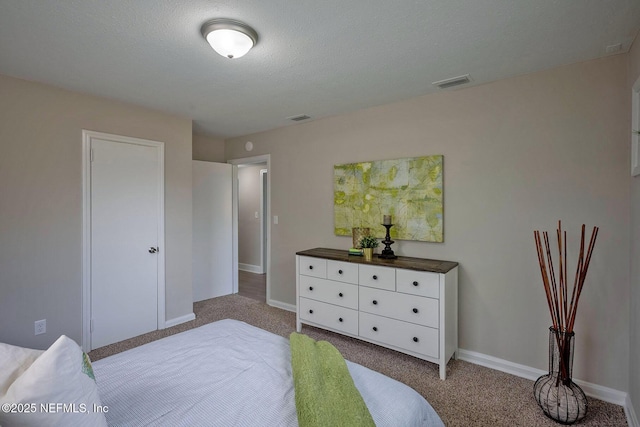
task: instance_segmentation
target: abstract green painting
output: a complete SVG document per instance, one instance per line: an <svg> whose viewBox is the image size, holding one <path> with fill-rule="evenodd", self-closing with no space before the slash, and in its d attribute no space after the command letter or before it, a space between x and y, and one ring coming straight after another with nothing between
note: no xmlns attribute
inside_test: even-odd
<svg viewBox="0 0 640 427"><path fill-rule="evenodd" d="M334 227L336 235L350 236L354 227L370 227L375 237L384 237L385 229L382 225L384 215L392 215L393 226L390 231L392 239L438 242L443 242L443 155L435 155L422 157L344 164L334 166Z"/></svg>

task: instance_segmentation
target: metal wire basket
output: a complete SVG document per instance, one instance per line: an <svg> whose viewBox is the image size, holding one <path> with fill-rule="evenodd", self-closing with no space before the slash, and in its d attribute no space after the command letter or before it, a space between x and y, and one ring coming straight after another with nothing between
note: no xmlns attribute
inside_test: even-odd
<svg viewBox="0 0 640 427"><path fill-rule="evenodd" d="M534 385L534 395L539 405L548 417L563 424L572 424L580 420L587 414L587 399L582 389L572 381L572 372L574 341L574 332L561 332L550 326L549 331L549 373L538 378Z"/></svg>

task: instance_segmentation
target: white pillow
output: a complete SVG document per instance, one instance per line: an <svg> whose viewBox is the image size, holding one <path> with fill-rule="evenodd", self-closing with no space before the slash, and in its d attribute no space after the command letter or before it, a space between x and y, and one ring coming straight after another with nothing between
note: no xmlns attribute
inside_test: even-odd
<svg viewBox="0 0 640 427"><path fill-rule="evenodd" d="M73 340L63 335L27 367L23 365L19 374L12 375L11 379L16 378L4 390L0 389L0 425L13 426L88 426L107 426L104 413L96 410L102 408L96 385L88 358ZM35 355L27 353L23 360L27 360Z"/></svg>
<svg viewBox="0 0 640 427"><path fill-rule="evenodd" d="M0 396L3 396L7 391L10 385L45 351L37 350L14 346L8 344L0 343L0 366L3 369L0 369Z"/></svg>

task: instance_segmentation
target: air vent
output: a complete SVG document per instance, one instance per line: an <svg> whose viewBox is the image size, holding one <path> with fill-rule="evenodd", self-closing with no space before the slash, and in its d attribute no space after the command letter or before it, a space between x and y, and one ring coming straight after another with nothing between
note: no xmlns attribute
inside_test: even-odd
<svg viewBox="0 0 640 427"><path fill-rule="evenodd" d="M605 52L608 54L618 53L622 51L622 45L621 43L617 43L619 44L610 45L605 48Z"/></svg>
<svg viewBox="0 0 640 427"><path fill-rule="evenodd" d="M311 117L305 114L300 114L302 115L299 115L287 117L288 120L297 121L295 122L306 120L311 118Z"/></svg>
<svg viewBox="0 0 640 427"><path fill-rule="evenodd" d="M445 89L456 86L468 83L472 81L469 74L433 82L432 84L440 88L441 89Z"/></svg>

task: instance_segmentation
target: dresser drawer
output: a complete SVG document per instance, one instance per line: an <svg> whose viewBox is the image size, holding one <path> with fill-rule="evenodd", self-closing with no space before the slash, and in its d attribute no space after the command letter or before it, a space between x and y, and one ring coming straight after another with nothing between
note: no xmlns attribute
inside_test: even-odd
<svg viewBox="0 0 640 427"><path fill-rule="evenodd" d="M301 275L300 280L299 296L358 310L358 286L356 285Z"/></svg>
<svg viewBox="0 0 640 427"><path fill-rule="evenodd" d="M370 313L434 328L439 328L439 301L435 299L409 295L371 288L359 287L359 310Z"/></svg>
<svg viewBox="0 0 640 427"><path fill-rule="evenodd" d="M358 335L358 311L301 297L299 300L300 308L299 315L301 319L321 325L327 328L332 329L354 335Z"/></svg>
<svg viewBox="0 0 640 427"><path fill-rule="evenodd" d="M322 278L326 278L326 272L327 260L318 258L310 257L300 257L299 266L299 271L301 275L303 275Z"/></svg>
<svg viewBox="0 0 640 427"><path fill-rule="evenodd" d="M331 280L349 283L354 284L358 284L358 265L346 262L344 262L329 260L327 263L327 278Z"/></svg>
<svg viewBox="0 0 640 427"><path fill-rule="evenodd" d="M439 330L422 326L361 312L359 314L359 334L360 336L373 341L435 358L439 358Z"/></svg>
<svg viewBox="0 0 640 427"><path fill-rule="evenodd" d="M359 265L359 283L361 286L365 286L395 291L396 287L395 279L396 274L396 270L393 268L364 265Z"/></svg>
<svg viewBox="0 0 640 427"><path fill-rule="evenodd" d="M439 274L430 272L422 272L410 270L406 270L398 269L396 273L397 291L404 293L434 298L439 298Z"/></svg>

